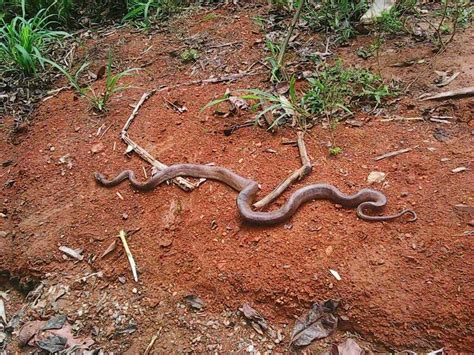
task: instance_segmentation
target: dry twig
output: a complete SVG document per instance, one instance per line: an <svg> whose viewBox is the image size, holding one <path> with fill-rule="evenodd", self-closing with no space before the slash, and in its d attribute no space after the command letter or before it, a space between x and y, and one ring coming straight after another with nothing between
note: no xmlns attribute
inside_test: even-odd
<svg viewBox="0 0 474 355"><path fill-rule="evenodd" d="M469 96L474 96L474 86L470 86L472 87L467 87L459 89L443 92L436 94L430 94L429 96L421 97L420 99L421 101L432 100L444 99L451 98L457 98Z"/></svg>
<svg viewBox="0 0 474 355"><path fill-rule="evenodd" d="M132 270L132 272L135 282L138 282L138 277L137 273L136 266L133 256L128 246L128 244L126 240L126 233L124 230L120 230L119 234L119 238L121 239L123 245L129 262Z"/></svg>
<svg viewBox="0 0 474 355"><path fill-rule="evenodd" d="M253 208L263 208L269 204L277 198L294 182L304 177L310 173L312 169L312 166L309 158L307 152L304 142L304 132L298 132L298 145L302 166L296 170L283 181L271 192L266 196L259 201L253 204Z"/></svg>
<svg viewBox="0 0 474 355"><path fill-rule="evenodd" d="M156 333L152 338L146 349L144 353L144 355L149 355L157 339L161 332L162 328L161 326Z"/></svg>
<svg viewBox="0 0 474 355"><path fill-rule="evenodd" d="M413 150L413 148L407 148L403 149L391 152L375 157L374 160L377 161L392 157L409 152Z"/></svg>

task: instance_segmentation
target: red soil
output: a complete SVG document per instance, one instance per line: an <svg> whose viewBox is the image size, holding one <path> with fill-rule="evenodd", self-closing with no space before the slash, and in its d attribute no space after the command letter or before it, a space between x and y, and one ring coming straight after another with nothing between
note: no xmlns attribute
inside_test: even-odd
<svg viewBox="0 0 474 355"><path fill-rule="evenodd" d="M14 232L0 241L0 269L46 278L101 270L106 274L104 283L113 295L138 286L146 305L158 303L165 295L177 300L192 292L208 302L207 312L214 314L250 302L275 325L293 324L294 316L302 314L314 302L336 297L342 300L341 314L348 317L347 326L381 349L432 349L442 347L456 351L471 351L474 344L472 324L472 237L462 234L472 228L473 215L454 208L459 204L474 206L473 150L474 136L472 99L450 101L449 114L455 117L451 125L428 122L381 122L380 117L357 113L364 123L359 129L341 125L333 133L320 127L313 128L305 141L314 166L312 174L289 189L275 205L279 205L295 189L310 183L329 182L350 193L367 186L366 177L372 170L387 172L386 182L376 185L389 199L387 213L406 207L415 209L420 219L412 224L403 219L385 223L369 223L359 220L353 210L340 209L328 202L313 202L302 207L287 224L266 228L247 225L241 222L235 204L236 192L211 180L189 194L174 185L160 187L152 192L138 193L125 183L111 190L96 186L92 173L98 171L110 176L130 167L143 177L142 167L151 168L135 155L126 156L118 134L141 93L155 87L242 71L264 55L260 41L261 35L246 9L233 16L198 22L202 13L178 21L174 26L177 31L149 36L124 30L88 44L97 48L97 67L104 63L107 46L113 45L121 62L138 57L138 65L152 60L159 53L164 53L140 75L127 79L136 87L114 98L105 117L92 116L85 102L67 91L39 105L27 132L17 138L17 145L1 140L2 162L10 158L15 163L1 169L2 181L16 180L12 187L1 189L4 213L8 216L2 229ZM210 110L199 112L207 102L222 95L226 89L265 87L266 74L228 83L186 86L159 92L144 104L130 130L130 136L163 163L215 163L262 183L262 197L299 165L297 148L281 144L282 139L295 139L295 132L287 128L272 134L260 128L243 128L226 138L222 129L251 117L250 113L230 118L215 117ZM404 117L417 116L440 103L416 101L418 94L433 90L434 70L454 69L462 73L448 88L468 87L474 78L472 48L473 30L457 35L449 50L437 58L431 70L425 63L406 68L387 67L406 58L431 58L430 47L404 38L387 41L380 59L384 78L398 77L407 83L419 77L409 92L384 111ZM100 256L121 229L142 228L128 240L139 269L139 285L133 285L127 260L121 250L89 264L64 261L58 245L84 249L84 254ZM210 60L205 68L197 66L194 76L190 65L166 54L184 46L177 36L180 31L186 36L205 34L209 45L242 40L241 50L231 47L217 48L201 54ZM356 49L371 39L362 37L337 53L348 63L377 68L376 59L365 61L356 57ZM145 347L153 331L143 328L131 338L131 352ZM408 147L415 148L409 153L376 162L374 156ZM182 101L189 111L178 115L163 99ZM335 158L328 156L327 143L333 138L344 152ZM144 310L149 315L136 318L139 324L150 324L151 315L161 313L150 306ZM448 137L441 143L432 135L441 128ZM72 159L72 169L58 162L67 153ZM111 128L100 138L95 135L101 125ZM92 155L92 145L103 143L103 151ZM328 269L336 269L343 279L337 282ZM117 277L123 275L130 281L117 287ZM465 172L451 173L459 165L468 168ZM105 339L96 339L109 349Z"/></svg>

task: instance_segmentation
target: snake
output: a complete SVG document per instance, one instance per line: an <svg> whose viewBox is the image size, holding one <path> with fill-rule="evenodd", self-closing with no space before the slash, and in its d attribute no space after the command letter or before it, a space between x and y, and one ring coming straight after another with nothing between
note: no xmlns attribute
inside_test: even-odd
<svg viewBox="0 0 474 355"><path fill-rule="evenodd" d="M365 188L352 195L345 194L336 187L330 184L324 183L311 184L301 188L292 193L285 203L278 209L267 212L253 210L252 205L259 189L258 182L243 177L224 167L196 164L174 164L158 172L144 182L138 181L133 170L125 170L119 173L115 178L109 180L102 174L95 171L94 176L98 184L105 187L113 187L128 179L133 188L142 191L149 191L168 180L182 176L211 179L224 183L239 193L236 200L238 210L244 221L258 225L272 225L281 223L288 220L298 209L301 205L314 200L328 200L345 208L356 208L357 216L366 221L388 221L396 219L406 214L411 214L412 218L408 221L414 221L418 218L414 210L406 209L391 215L375 215L367 214L380 212L387 205L387 199L384 194L376 190Z"/></svg>

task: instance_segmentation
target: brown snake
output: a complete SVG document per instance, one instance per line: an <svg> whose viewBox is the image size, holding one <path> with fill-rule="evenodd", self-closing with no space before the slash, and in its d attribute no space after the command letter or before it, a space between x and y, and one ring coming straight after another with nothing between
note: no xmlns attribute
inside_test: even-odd
<svg viewBox="0 0 474 355"><path fill-rule="evenodd" d="M241 215L245 221L261 225L278 224L290 218L302 204L312 200L324 199L329 200L346 208L357 208L357 216L367 221L386 221L395 219L405 214L410 214L414 217L408 221L414 221L418 218L414 211L406 209L393 215L377 216L367 215L367 211L376 212L381 211L387 203L385 195L378 191L370 189L363 189L352 195L346 195L332 185L323 183L310 185L300 188L291 195L282 207L274 211L266 212L253 211L251 207L259 188L257 182L250 180L238 175L230 170L222 167L192 164L177 164L160 171L144 183L137 180L133 171L129 170L124 170L112 180L108 180L100 173L94 174L96 180L100 185L112 188L128 178L135 189L146 191L151 190L162 183L179 176L189 176L197 178L206 178L219 181L239 192L237 199L237 206Z"/></svg>

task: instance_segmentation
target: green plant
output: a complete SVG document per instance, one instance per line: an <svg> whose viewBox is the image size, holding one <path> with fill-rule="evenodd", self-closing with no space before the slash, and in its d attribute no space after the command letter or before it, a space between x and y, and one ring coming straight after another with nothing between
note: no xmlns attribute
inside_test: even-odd
<svg viewBox="0 0 474 355"><path fill-rule="evenodd" d="M100 113L106 112L109 101L114 94L127 89L131 87L128 85L119 85L120 80L126 76L133 75L131 74L139 69L133 68L114 74L112 72L112 56L111 51L109 51L105 74L105 85L102 91L96 91L91 85L82 86L80 83L80 75L89 65L89 63L84 63L73 75L69 73L67 69L50 60L44 60L49 64L60 71L68 80L70 84L81 97L85 97L89 101L91 108Z"/></svg>
<svg viewBox="0 0 474 355"><path fill-rule="evenodd" d="M395 7L388 11L384 11L381 16L376 19L376 23L379 31L392 34L403 34L407 32L405 25L400 19L402 17L400 11Z"/></svg>
<svg viewBox="0 0 474 355"><path fill-rule="evenodd" d="M127 12L123 18L124 21L132 21L143 27L149 27L152 21L158 19L163 19L168 17L179 10L183 3L183 0L127 0Z"/></svg>
<svg viewBox="0 0 474 355"><path fill-rule="evenodd" d="M270 79L272 83L280 82L283 78L282 69L278 63L278 58L280 51L280 46L269 39L266 39L265 45L266 49L270 52L270 55L265 58L265 62L266 61L270 67L271 76Z"/></svg>
<svg viewBox="0 0 474 355"><path fill-rule="evenodd" d="M61 31L55 31L48 29L54 23L50 20L51 16L46 14L49 9L42 9L31 19L26 19L26 0L22 0L21 4L22 10L22 16L16 16L8 23L1 20L2 24L0 31L0 66L5 71L20 71L29 76L35 75L40 67L42 67L51 45L60 39L68 36L68 33Z"/></svg>
<svg viewBox="0 0 474 355"><path fill-rule="evenodd" d="M342 110L351 113L351 107L357 106L356 104L361 101L380 103L383 98L392 95L387 85L383 83L380 77L365 69L349 68L344 68L341 61L337 60L333 66L328 65L321 71L317 77L308 79L310 87L304 96L302 102L303 106L312 114L322 114L328 116L334 115L337 111Z"/></svg>
<svg viewBox="0 0 474 355"><path fill-rule="evenodd" d="M314 6L307 6L302 16L315 31L328 31L335 32L337 42L345 42L357 33L353 25L355 21L358 21L362 14L367 10L368 6L367 1L363 0L358 1L346 0L322 0L320 8L314 8Z"/></svg>
<svg viewBox="0 0 474 355"><path fill-rule="evenodd" d="M341 147L337 146L331 146L329 149L329 151L330 155L335 156L336 156L342 153L343 151L343 149Z"/></svg>
<svg viewBox="0 0 474 355"><path fill-rule="evenodd" d="M112 74L112 56L109 50L108 61L106 67L105 78L106 76L105 86L102 91L97 93L91 86L88 86L87 89L89 93L85 95L88 99L94 109L99 112L105 112L108 104L113 94L114 94L127 89L131 87L128 85L119 85L119 82L123 77L131 75L131 73L137 71L138 69L133 68L120 72L116 74Z"/></svg>
<svg viewBox="0 0 474 355"><path fill-rule="evenodd" d="M296 83L296 78L292 77L289 82L288 97L277 93L269 92L258 89L253 89L237 90L237 92L241 92L244 94L238 97L244 100L249 100L254 102L251 107L254 111L262 108L257 114L255 118L256 122L266 115L276 116L271 125L268 129L270 130L277 126L282 125L288 122L292 122L292 125L298 125L303 128L306 128L306 120L309 116L307 111L301 105L301 99L297 97L295 85ZM230 94L225 94L224 96L210 102L203 107L201 111L207 108L218 105L230 99Z"/></svg>
<svg viewBox="0 0 474 355"><path fill-rule="evenodd" d="M214 20L219 17L218 16L216 13L209 13L205 15L204 15L202 19L202 21L206 22Z"/></svg>
<svg viewBox="0 0 474 355"><path fill-rule="evenodd" d="M195 61L199 58L199 54L197 50L195 49L185 49L180 55L181 60L186 63Z"/></svg>

